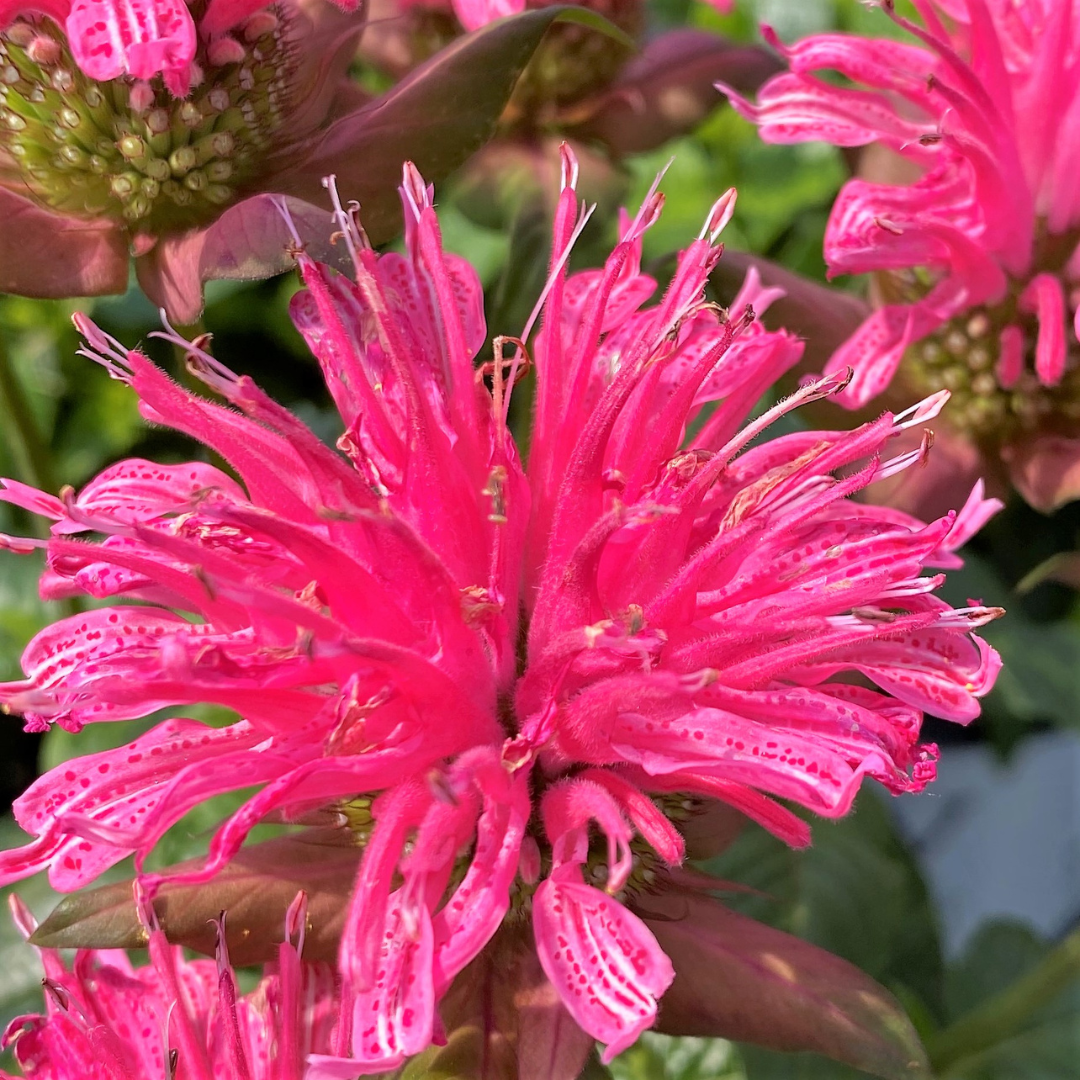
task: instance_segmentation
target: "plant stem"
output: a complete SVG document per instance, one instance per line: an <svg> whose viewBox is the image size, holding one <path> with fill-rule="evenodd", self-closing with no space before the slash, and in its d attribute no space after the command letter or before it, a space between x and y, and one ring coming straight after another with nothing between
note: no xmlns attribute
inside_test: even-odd
<svg viewBox="0 0 1080 1080"><path fill-rule="evenodd" d="M7 436L17 467L25 482L54 495L57 490L52 464L50 449L39 431L29 401L14 369L4 338L0 334L0 405L7 419Z"/></svg>
<svg viewBox="0 0 1080 1080"><path fill-rule="evenodd" d="M936 1075L947 1076L968 1059L983 1052L1016 1034L1037 1010L1055 997L1080 976L1080 927L1067 937L1035 968L1016 982L945 1029L927 1047Z"/></svg>

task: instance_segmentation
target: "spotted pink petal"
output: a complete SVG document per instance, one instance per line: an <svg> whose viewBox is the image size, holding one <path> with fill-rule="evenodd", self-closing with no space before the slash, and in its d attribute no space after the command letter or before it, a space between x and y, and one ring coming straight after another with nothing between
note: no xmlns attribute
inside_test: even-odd
<svg viewBox="0 0 1080 1080"><path fill-rule="evenodd" d="M518 869L519 857L530 810L526 775L508 776L500 763L493 762L477 776L485 804L476 826L475 848L466 875L433 919L434 941L433 968L437 995L441 996L456 975L480 952L497 930L510 905L510 888Z"/></svg>
<svg viewBox="0 0 1080 1080"><path fill-rule="evenodd" d="M588 1033L606 1045L601 1058L605 1063L634 1043L641 1032L654 1025L658 1000L674 978L674 968L643 922L606 893L583 884L578 868L566 865L540 884L533 899L533 923L540 962L573 1019Z"/></svg>
<svg viewBox="0 0 1080 1080"><path fill-rule="evenodd" d="M433 938L430 917L424 906L406 916L400 891L391 898L386 926L379 949L371 986L355 993L352 1016L354 1062L349 1076L354 1076L359 1062L365 1072L392 1069L425 1048L430 1041L434 1016L434 990L432 980L432 960ZM323 1075L334 1075L326 1071L328 1063L322 1063Z"/></svg>
<svg viewBox="0 0 1080 1080"><path fill-rule="evenodd" d="M841 348L834 353L826 368L826 373L837 373L851 367L854 374L846 389L836 399L852 408L860 407L876 397L889 385L901 362L908 346L936 328L943 320L925 306L913 305L911 307L889 306L874 312Z"/></svg>
<svg viewBox="0 0 1080 1080"><path fill-rule="evenodd" d="M138 79L149 79L161 72L183 72L194 59L197 39L194 20L183 0L73 0L66 22L67 36L77 63L87 76L98 81L108 81L126 74Z"/></svg>
<svg viewBox="0 0 1080 1080"><path fill-rule="evenodd" d="M1065 336L1065 299L1060 278L1048 273L1043 273L1035 276L1021 294L1019 302L1021 309L1035 314L1038 320L1038 333L1035 352L1035 368L1040 382L1045 386L1056 386L1064 374L1067 355Z"/></svg>

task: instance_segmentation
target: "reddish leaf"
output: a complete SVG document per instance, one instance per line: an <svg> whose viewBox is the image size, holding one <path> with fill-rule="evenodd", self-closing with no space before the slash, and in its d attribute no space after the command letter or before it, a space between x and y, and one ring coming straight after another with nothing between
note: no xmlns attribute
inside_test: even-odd
<svg viewBox="0 0 1080 1080"><path fill-rule="evenodd" d="M259 279L285 272L294 265L290 249L294 241L280 207L284 204L306 249L315 258L345 272L351 269L344 245L331 242L336 229L330 212L295 198L259 194L234 205L208 226L162 239L136 263L140 285L155 304L166 309L171 318L183 324L195 322L203 308L202 285L210 279L244 280Z"/></svg>
<svg viewBox="0 0 1080 1080"><path fill-rule="evenodd" d="M85 221L52 213L5 189L0 189L0 291L40 298L99 295L125 292L128 278L128 260L127 243L122 231L114 224L105 220Z"/></svg>
<svg viewBox="0 0 1080 1080"><path fill-rule="evenodd" d="M228 945L234 964L245 965L272 960L282 939L286 910L301 888L308 894L308 927L303 954L308 959L334 960L361 852L340 831L326 829L281 838L244 848L221 874L204 885L165 885L154 900L154 909L169 940L208 955L215 954L215 920L221 911L227 912ZM76 893L64 899L31 937L33 944L53 948L144 948L147 937L138 920L130 881ZM199 859L178 865L179 870L199 865Z"/></svg>
<svg viewBox="0 0 1080 1080"><path fill-rule="evenodd" d="M1012 482L1030 505L1041 511L1049 513L1080 497L1080 439L1049 435L1042 435L1003 449L1002 456L1006 461Z"/></svg>
<svg viewBox="0 0 1080 1080"><path fill-rule="evenodd" d="M851 964L804 941L726 909L711 898L687 889L669 886L663 893L641 897L636 908L676 966L676 979L662 1000L658 1028L670 1034L727 1037L785 1051L812 1050L889 1080L912 1080L928 1076L925 1054L906 1014L889 992Z"/></svg>
<svg viewBox="0 0 1080 1080"><path fill-rule="evenodd" d="M395 234L401 216L396 193L403 161L412 160L428 181L436 181L461 164L490 137L519 77L553 22L576 22L623 39L619 30L592 12L555 5L497 21L451 43L385 95L364 108L337 121L322 135L309 157L276 180L279 190L322 204L321 177L334 172L343 198L361 202L363 226L376 244Z"/></svg>

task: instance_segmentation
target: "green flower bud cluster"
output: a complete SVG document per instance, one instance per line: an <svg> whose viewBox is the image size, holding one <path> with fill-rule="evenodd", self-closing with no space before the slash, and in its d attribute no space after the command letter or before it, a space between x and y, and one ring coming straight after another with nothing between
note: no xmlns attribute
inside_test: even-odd
<svg viewBox="0 0 1080 1080"><path fill-rule="evenodd" d="M969 308L931 335L912 345L904 356L903 379L912 392L925 395L945 389L952 394L945 413L951 425L984 446L996 448L1034 431L1073 430L1080 419L1080 356L1071 354L1062 381L1055 387L1042 386L1034 370L1034 349L1038 328L1034 317L1019 310L1017 298L1021 290L1017 286L1000 304ZM1002 385L998 367L1001 350L1001 331L1010 324L1022 327L1026 350L1022 372L1007 386ZM913 275L894 274L886 281L878 281L885 299L911 302L926 294L927 285Z"/></svg>
<svg viewBox="0 0 1080 1080"><path fill-rule="evenodd" d="M215 216L260 174L275 135L288 114L287 98L295 69L294 57L280 20L262 13L248 25L240 61L214 67L201 46L193 71L195 85L187 98L175 99L156 77L150 84L125 77L99 84L81 73L59 28L50 22L16 22L0 35L0 155L31 197L48 209L85 218L109 217L126 223L133 232L157 233L185 228Z"/></svg>

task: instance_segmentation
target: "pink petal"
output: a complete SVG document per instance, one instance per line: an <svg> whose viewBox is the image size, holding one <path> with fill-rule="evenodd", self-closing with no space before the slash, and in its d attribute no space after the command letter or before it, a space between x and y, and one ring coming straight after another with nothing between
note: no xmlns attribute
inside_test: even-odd
<svg viewBox="0 0 1080 1080"><path fill-rule="evenodd" d="M406 920L399 891L391 899L371 987L355 993L352 1017L354 1060L364 1066L364 1071L391 1069L427 1047L430 1041L434 1016L434 991L432 981L432 960L433 938L430 916L423 906ZM354 1066L352 1076L359 1070Z"/></svg>
<svg viewBox="0 0 1080 1080"><path fill-rule="evenodd" d="M1003 328L999 336L999 357L996 367L997 378L1004 389L1010 389L1017 383L1024 369L1025 349L1023 332L1019 326L1011 324Z"/></svg>
<svg viewBox="0 0 1080 1080"><path fill-rule="evenodd" d="M1067 355L1067 348L1065 340L1065 297L1060 277L1047 273L1039 273L1032 279L1021 294L1019 304L1021 309L1035 314L1038 321L1038 333L1035 352L1035 368L1041 384L1045 386L1056 386L1064 374Z"/></svg>
<svg viewBox="0 0 1080 1080"><path fill-rule="evenodd" d="M525 0L454 0L453 7L463 27L468 31L475 30L497 19L525 11Z"/></svg>
<svg viewBox="0 0 1080 1080"><path fill-rule="evenodd" d="M129 459L106 468L80 491L75 504L88 513L109 515L121 522L134 522L190 509L196 500L213 493L246 502L246 497L239 485L219 469L201 462L193 462L181 465L161 465L141 459Z"/></svg>
<svg viewBox="0 0 1080 1080"><path fill-rule="evenodd" d="M500 763L493 763L498 773L480 781L485 807L477 823L475 846L469 868L461 882L434 918L434 974L436 996L444 993L455 976L480 952L497 930L510 905L509 890L517 871L521 846L530 812L526 773L522 772L511 780Z"/></svg>
<svg viewBox="0 0 1080 1080"><path fill-rule="evenodd" d="M92 79L103 82L125 75L148 80L161 71L184 71L195 57L196 31L194 21L183 0L73 0L66 22L67 37L79 67Z"/></svg>
<svg viewBox="0 0 1080 1080"><path fill-rule="evenodd" d="M887 306L874 312L855 333L831 358L826 368L826 373L838 373L849 367L855 372L848 386L835 400L851 408L861 407L884 391L891 381L908 346L936 328L943 321L923 304L907 306Z"/></svg>
<svg viewBox="0 0 1080 1080"><path fill-rule="evenodd" d="M724 83L717 83L717 89L726 94L738 113L759 126L762 137L768 142L795 143L810 140L819 140L845 147L862 146L879 140L895 148L912 144L916 146L926 127L903 118L884 95L863 90L835 87L797 74L782 74L768 82L758 96L758 104L752 104Z"/></svg>
<svg viewBox="0 0 1080 1080"><path fill-rule="evenodd" d="M674 969L643 922L608 895L583 883L578 869L566 866L541 883L533 898L533 925L541 965L576 1022L593 1037L607 1044L601 1059L606 1063L629 1046L656 1021L657 1001L674 979Z"/></svg>

